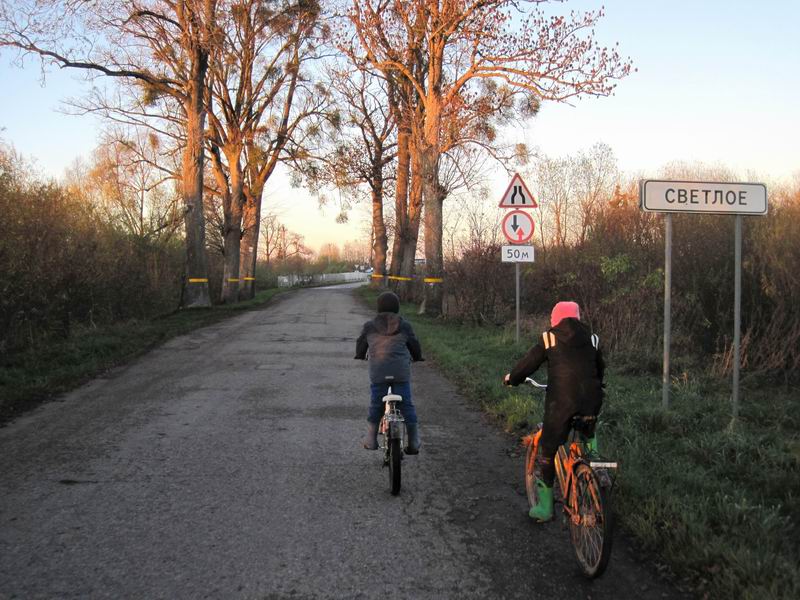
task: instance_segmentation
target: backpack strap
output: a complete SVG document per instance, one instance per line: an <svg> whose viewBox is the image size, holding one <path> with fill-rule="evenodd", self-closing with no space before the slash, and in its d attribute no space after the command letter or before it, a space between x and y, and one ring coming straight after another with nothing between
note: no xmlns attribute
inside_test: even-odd
<svg viewBox="0 0 800 600"><path fill-rule="evenodd" d="M592 334L591 336L591 340L593 347L597 350L599 347L599 338L596 334Z"/></svg>
<svg viewBox="0 0 800 600"><path fill-rule="evenodd" d="M546 350L550 349L556 345L556 340L555 335L551 332L543 332L542 337L543 335L543 342Z"/></svg>

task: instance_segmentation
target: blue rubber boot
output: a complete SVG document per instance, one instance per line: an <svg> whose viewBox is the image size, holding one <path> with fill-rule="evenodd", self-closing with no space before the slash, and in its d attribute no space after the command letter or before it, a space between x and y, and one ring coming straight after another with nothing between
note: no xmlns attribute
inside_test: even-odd
<svg viewBox="0 0 800 600"><path fill-rule="evenodd" d="M536 505L529 510L529 517L539 522L545 522L551 520L553 516L553 490L552 486L548 486L542 481L537 478L536 483L538 501Z"/></svg>
<svg viewBox="0 0 800 600"><path fill-rule="evenodd" d="M368 429L367 434L364 439L363 447L368 450L376 450L378 447L377 439L377 435L379 424L377 423L368 422Z"/></svg>
<svg viewBox="0 0 800 600"><path fill-rule="evenodd" d="M407 440L407 444L404 452L409 455L415 455L419 453L419 449L421 444L419 436L419 432L418 423L406 423Z"/></svg>

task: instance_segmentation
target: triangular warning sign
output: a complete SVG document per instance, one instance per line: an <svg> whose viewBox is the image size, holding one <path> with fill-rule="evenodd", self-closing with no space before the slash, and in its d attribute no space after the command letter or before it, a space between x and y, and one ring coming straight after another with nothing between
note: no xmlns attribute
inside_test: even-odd
<svg viewBox="0 0 800 600"><path fill-rule="evenodd" d="M533 196L530 192L519 174L515 174L511 181L498 206L502 208L537 208L538 206Z"/></svg>

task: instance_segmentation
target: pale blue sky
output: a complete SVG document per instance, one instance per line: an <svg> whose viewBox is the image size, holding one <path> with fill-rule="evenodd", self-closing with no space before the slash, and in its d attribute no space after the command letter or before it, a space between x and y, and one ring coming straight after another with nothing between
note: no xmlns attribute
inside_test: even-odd
<svg viewBox="0 0 800 600"><path fill-rule="evenodd" d="M513 141L524 141L551 155L569 154L603 141L612 147L625 171L652 176L669 161L682 160L724 164L745 176L750 174L768 182L785 181L800 171L800 38L795 30L800 20L800 0L727 1L651 0L607 0L606 15L597 28L597 39L610 45L618 41L623 55L630 55L639 71L620 83L614 97L578 100L574 106L545 104L536 120ZM94 118L69 116L57 112L62 98L80 95L87 87L78 74L50 70L45 87L40 87L38 63L30 60L24 71L10 65L10 54L0 54L0 128L5 128L0 136L29 158L35 158L43 172L57 176L79 156L89 156L96 142L99 124ZM284 178L268 192L289 227L306 235L312 248L328 242L363 237L358 217L348 226L334 224L335 210L316 212L316 202L298 190L292 190ZM598 8L599 2L572 0L553 10ZM503 180L497 184L500 195L508 182Z"/></svg>

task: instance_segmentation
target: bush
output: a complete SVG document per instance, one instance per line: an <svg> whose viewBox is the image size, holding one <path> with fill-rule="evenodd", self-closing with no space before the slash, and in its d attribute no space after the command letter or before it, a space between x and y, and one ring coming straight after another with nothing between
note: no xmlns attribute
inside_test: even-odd
<svg viewBox="0 0 800 600"><path fill-rule="evenodd" d="M547 315L558 300L575 300L581 305L583 318L599 333L606 349L622 362L629 363L633 371L646 372L660 369L663 335L664 231L663 216L639 210L635 189L616 196L594 215L592 228L582 243L536 250L536 262L522 266L522 312L529 316ZM742 361L748 375L758 375L787 382L797 379L800 367L800 280L794 274L800 259L800 190L773 192L769 216L745 218L743 248ZM677 369L704 369L721 376L730 373L732 353L734 281L734 217L713 215L673 215L672 355ZM501 323L514 321L514 281L512 265L501 264L497 245L471 249L448 263L445 317L471 323Z"/></svg>
<svg viewBox="0 0 800 600"><path fill-rule="evenodd" d="M74 327L91 326L132 318L142 318L174 309L179 299L182 264L182 252L178 242L160 243L122 232L100 216L91 204L55 183L35 176L27 165L11 152L0 150L0 267L0 355L36 344L52 336L67 337Z"/></svg>

